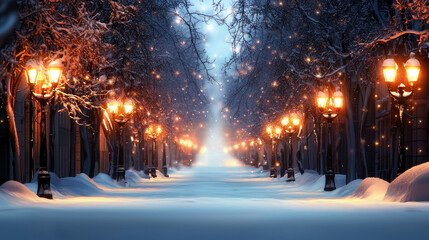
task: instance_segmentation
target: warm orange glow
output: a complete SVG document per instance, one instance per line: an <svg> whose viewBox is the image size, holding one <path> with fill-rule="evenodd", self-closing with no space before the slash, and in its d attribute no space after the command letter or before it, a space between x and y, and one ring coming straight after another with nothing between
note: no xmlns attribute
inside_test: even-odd
<svg viewBox="0 0 429 240"><path fill-rule="evenodd" d="M51 83L55 85L58 84L59 80L60 80L63 69L63 67L60 60L56 60L56 61L51 62L48 67L47 72L48 78L50 82Z"/></svg>
<svg viewBox="0 0 429 240"><path fill-rule="evenodd" d="M129 114L133 112L134 106L132 104L128 103L124 105L124 110L126 114Z"/></svg>
<svg viewBox="0 0 429 240"><path fill-rule="evenodd" d="M276 134L281 134L282 129L280 127L276 127L275 130Z"/></svg>
<svg viewBox="0 0 429 240"><path fill-rule="evenodd" d="M145 134L150 138L155 139L159 137L162 132L162 127L159 125L155 125L151 124L145 131ZM186 142L184 140L180 139L180 143L182 144L186 144Z"/></svg>
<svg viewBox="0 0 429 240"><path fill-rule="evenodd" d="M394 82L396 77L396 69L392 68L385 68L384 67L383 72L385 79L386 82Z"/></svg>
<svg viewBox="0 0 429 240"><path fill-rule="evenodd" d="M280 163L278 161L276 164L276 167L279 167L280 165Z"/></svg>
<svg viewBox="0 0 429 240"><path fill-rule="evenodd" d="M300 120L298 118L294 118L292 121L293 125L298 126L300 124Z"/></svg>
<svg viewBox="0 0 429 240"><path fill-rule="evenodd" d="M343 104L343 94L339 91L338 91L334 93L333 98L333 103L335 108L342 108Z"/></svg>
<svg viewBox="0 0 429 240"><path fill-rule="evenodd" d="M161 126L158 126L156 130L157 134L159 134L163 131L162 130Z"/></svg>
<svg viewBox="0 0 429 240"><path fill-rule="evenodd" d="M416 82L417 82L420 70L420 62L415 58L415 54L413 53L410 54L410 60L409 58L405 64L405 67L407 74L408 81L412 84Z"/></svg>
<svg viewBox="0 0 429 240"><path fill-rule="evenodd" d="M282 126L285 126L289 124L289 118L286 117L282 119L281 122Z"/></svg>
<svg viewBox="0 0 429 240"><path fill-rule="evenodd" d="M394 59L390 58L385 60L384 61L382 67L385 80L388 83L393 83L395 80L398 67Z"/></svg>
<svg viewBox="0 0 429 240"><path fill-rule="evenodd" d="M323 92L319 92L318 95L317 99L317 103L318 107L323 109L324 108L327 106L328 98L327 94Z"/></svg>
<svg viewBox="0 0 429 240"><path fill-rule="evenodd" d="M107 108L108 111L113 114L117 114L118 112L119 105L118 102L114 101L115 102L108 103Z"/></svg>
<svg viewBox="0 0 429 240"><path fill-rule="evenodd" d="M410 67L406 68L406 69L408 81L412 83L417 82L420 70L420 68L418 67Z"/></svg>
<svg viewBox="0 0 429 240"><path fill-rule="evenodd" d="M31 68L26 71L27 79L28 83L33 85L36 84L37 79L38 75L38 73L37 69L33 68Z"/></svg>
<svg viewBox="0 0 429 240"><path fill-rule="evenodd" d="M272 134L272 127L271 126L267 126L266 131L268 134Z"/></svg>

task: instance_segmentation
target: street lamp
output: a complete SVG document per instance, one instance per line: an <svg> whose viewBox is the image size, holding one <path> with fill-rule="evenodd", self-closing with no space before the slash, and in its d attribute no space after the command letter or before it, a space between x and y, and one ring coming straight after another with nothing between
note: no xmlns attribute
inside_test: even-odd
<svg viewBox="0 0 429 240"><path fill-rule="evenodd" d="M276 152L277 148L276 149L277 140L279 140L281 136L281 132L282 132L281 128L277 126L267 126L266 131L272 141L272 151L271 160L270 177L272 178L276 178L277 176L277 170L276 166L277 154Z"/></svg>
<svg viewBox="0 0 429 240"><path fill-rule="evenodd" d="M112 118L119 128L118 136L119 144L119 151L118 162L116 170L116 178L117 182L126 182L125 176L124 157L124 147L122 142L123 140L123 130L124 126L130 118L134 110L134 107L132 103L129 99L122 98L121 100L114 100L108 103L107 110L110 114Z"/></svg>
<svg viewBox="0 0 429 240"><path fill-rule="evenodd" d="M335 176L333 168L332 151L332 123L333 119L337 117L343 105L343 95L340 91L336 91L332 96L324 92L319 92L317 98L317 104L320 111L322 115L327 121L328 133L327 156L327 170L325 174L325 186L324 191L331 191L336 189L335 182Z"/></svg>
<svg viewBox="0 0 429 240"><path fill-rule="evenodd" d="M155 158L157 161L156 143L157 139L160 135L162 133L162 129L161 125L152 124L146 129L145 133L152 141L152 157L150 173L153 178L157 178L155 164Z"/></svg>
<svg viewBox="0 0 429 240"><path fill-rule="evenodd" d="M50 175L47 166L47 151L48 153L46 138L47 133L46 118L46 106L54 96L54 95L62 74L63 68L62 64L60 60L57 60L50 63L46 69L42 65L41 69L36 69L36 64L31 60L27 65L25 73L28 85L29 85L32 96L38 101L41 107L40 136L40 154L39 158L40 162L40 166L38 176L38 183L37 196L45 198L52 199L52 194L50 186Z"/></svg>
<svg viewBox="0 0 429 240"><path fill-rule="evenodd" d="M393 58L389 58L384 61L382 66L384 78L387 85L389 94L393 100L397 103L397 107L399 111L400 127L400 132L398 148L399 152L399 159L397 168L398 170L398 175L405 171L405 153L404 118L404 113L406 105L406 101L413 95L414 91L414 85L418 80L419 75L421 66L419 61L415 57L415 53L411 53L410 57L402 67L405 68L406 74L407 79L411 87L411 91L405 91L406 87L404 78L397 83L396 90L394 90L397 73L398 69L398 65Z"/></svg>
<svg viewBox="0 0 429 240"><path fill-rule="evenodd" d="M294 113L290 115L285 117L281 120L281 123L284 129L286 134L288 137L289 153L288 160L288 164L289 166L287 170L287 182L295 181L295 176L293 168L293 153L292 138L293 136L297 136L299 135L299 131L301 128L301 123L299 116ZM284 163L285 167L286 163Z"/></svg>

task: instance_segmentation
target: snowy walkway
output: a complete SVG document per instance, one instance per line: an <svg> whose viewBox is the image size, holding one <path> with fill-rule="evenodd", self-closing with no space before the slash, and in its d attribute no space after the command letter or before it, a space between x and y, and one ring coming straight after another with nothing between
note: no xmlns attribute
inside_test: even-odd
<svg viewBox="0 0 429 240"><path fill-rule="evenodd" d="M215 240L232 239L376 239L429 239L429 203L399 203L349 198L344 198L357 188L358 182L328 193L323 192L323 179L312 173L297 176L297 183L287 183L280 179L269 179L266 173L260 173L250 168L225 168L221 169L199 168L180 170L169 178L147 179L140 178L136 172L127 172L129 188L118 187L105 175L100 175L92 181L82 175L75 178L53 179L54 200L37 199L27 188L23 189L19 184L8 186L9 189L16 188L16 192L12 197L3 193L0 188L0 239L172 239L176 240L187 239ZM34 192L36 184L25 184Z"/></svg>

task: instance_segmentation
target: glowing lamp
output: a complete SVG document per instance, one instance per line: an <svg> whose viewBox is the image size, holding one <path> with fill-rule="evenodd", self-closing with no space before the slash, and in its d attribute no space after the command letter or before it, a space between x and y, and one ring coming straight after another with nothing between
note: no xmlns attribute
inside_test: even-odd
<svg viewBox="0 0 429 240"><path fill-rule="evenodd" d="M281 122L282 126L285 126L289 124L289 118L286 117L282 119Z"/></svg>
<svg viewBox="0 0 429 240"><path fill-rule="evenodd" d="M382 67L385 80L385 82L389 83L393 83L395 80L398 67L398 66L392 57L388 59L384 60Z"/></svg>
<svg viewBox="0 0 429 240"><path fill-rule="evenodd" d="M280 127L276 127L275 130L276 135L277 134L281 134L282 129Z"/></svg>
<svg viewBox="0 0 429 240"><path fill-rule="evenodd" d="M114 114L117 114L118 112L119 105L116 101L114 102L108 103L107 109L110 113Z"/></svg>
<svg viewBox="0 0 429 240"><path fill-rule="evenodd" d="M29 66L27 70L25 71L27 79L27 83L31 86L34 86L36 83L38 75L38 73L37 69L30 66Z"/></svg>
<svg viewBox="0 0 429 240"><path fill-rule="evenodd" d="M159 134L163 131L162 130L161 126L158 126L156 130L157 134Z"/></svg>
<svg viewBox="0 0 429 240"><path fill-rule="evenodd" d="M124 105L124 110L126 114L129 114L133 112L134 106L132 104L128 103L127 103L125 104Z"/></svg>
<svg viewBox="0 0 429 240"><path fill-rule="evenodd" d="M60 60L56 60L56 61L51 62L48 67L47 70L48 79L53 86L56 86L58 83L62 74L63 68L62 64Z"/></svg>
<svg viewBox="0 0 429 240"><path fill-rule="evenodd" d="M279 167L280 165L280 163L278 161L276 164L276 167Z"/></svg>
<svg viewBox="0 0 429 240"><path fill-rule="evenodd" d="M408 81L412 84L416 82L417 82L420 70L420 62L415 58L415 54L413 53L410 54L410 59L405 63L405 67L407 75Z"/></svg>
<svg viewBox="0 0 429 240"><path fill-rule="evenodd" d="M269 125L266 129L266 131L268 134L272 134L272 129Z"/></svg>
<svg viewBox="0 0 429 240"><path fill-rule="evenodd" d="M293 118L292 121L293 125L298 126L300 124L300 120L297 118Z"/></svg>
<svg viewBox="0 0 429 240"><path fill-rule="evenodd" d="M340 91L336 91L333 96L333 103L335 108L342 108L343 104L343 95Z"/></svg>
<svg viewBox="0 0 429 240"><path fill-rule="evenodd" d="M327 94L325 92L321 92L321 90L317 95L317 106L322 109L323 109L327 106L328 98Z"/></svg>

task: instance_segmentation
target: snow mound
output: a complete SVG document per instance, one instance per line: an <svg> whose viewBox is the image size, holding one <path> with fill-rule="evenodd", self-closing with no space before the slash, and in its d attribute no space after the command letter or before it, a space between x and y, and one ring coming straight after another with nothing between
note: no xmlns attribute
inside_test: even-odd
<svg viewBox="0 0 429 240"><path fill-rule="evenodd" d="M348 184L338 188L337 189L335 192L335 194L339 197L344 197L348 196L357 190L360 185L362 181L361 179L357 179L348 183Z"/></svg>
<svg viewBox="0 0 429 240"><path fill-rule="evenodd" d="M296 174L296 179L295 183L300 186L307 185L311 185L315 183L320 177L321 179L321 175L320 175L315 171L310 170L306 170L304 174L300 175L302 174L298 172Z"/></svg>
<svg viewBox="0 0 429 240"><path fill-rule="evenodd" d="M359 198L364 198L374 200L382 200L384 197L387 190L389 186L388 182L378 178L374 178L370 177L371 178L366 178L362 181L360 182L359 186L350 196L350 197Z"/></svg>
<svg viewBox="0 0 429 240"><path fill-rule="evenodd" d="M415 166L408 170L403 173L394 180L389 186L387 190L386 194L384 198L385 200L406 202L411 201L429 201L429 162L428 162Z"/></svg>
<svg viewBox="0 0 429 240"><path fill-rule="evenodd" d="M101 186L109 188L119 188L120 186L115 183L111 177L107 174L104 173L100 173L92 179L94 182Z"/></svg>
<svg viewBox="0 0 429 240"><path fill-rule="evenodd" d="M8 181L2 185L1 184L0 190L3 190L11 195L13 195L20 198L38 198L38 196L33 192L29 189L23 184L19 182L10 180L12 181Z"/></svg>
<svg viewBox="0 0 429 240"><path fill-rule="evenodd" d="M55 198L61 198L61 195L84 196L91 196L95 194L99 194L103 192L102 187L95 182L85 174L81 173L74 177L68 177L60 179L60 184L51 182L53 183L51 185L53 192Z"/></svg>
<svg viewBox="0 0 429 240"><path fill-rule="evenodd" d="M19 201L25 201L23 202L32 201L36 201L40 198L37 195L23 184L19 182L10 180L12 181L7 182L0 186L0 210L5 207L7 208L8 204L15 203Z"/></svg>

